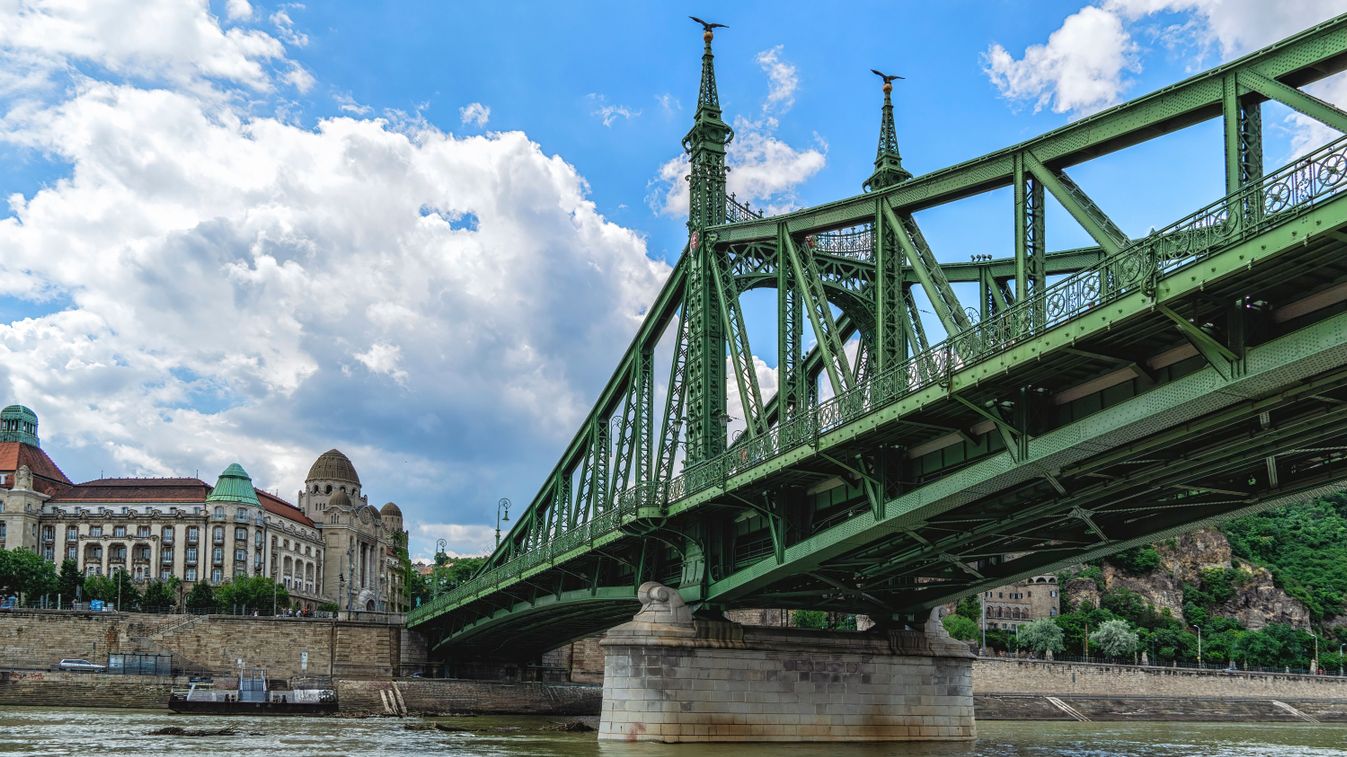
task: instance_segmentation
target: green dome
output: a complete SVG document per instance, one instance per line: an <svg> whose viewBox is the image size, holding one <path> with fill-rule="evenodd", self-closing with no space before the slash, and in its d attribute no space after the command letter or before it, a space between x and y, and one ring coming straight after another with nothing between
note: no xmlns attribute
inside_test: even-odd
<svg viewBox="0 0 1347 757"><path fill-rule="evenodd" d="M250 477L244 469L237 463L233 463L221 473L214 488L206 498L206 502L232 502L246 504L261 507Z"/></svg>
<svg viewBox="0 0 1347 757"><path fill-rule="evenodd" d="M40 446L39 439L37 434L38 418L35 412L26 406L16 404L5 407L0 412L0 441L25 443L36 447Z"/></svg>

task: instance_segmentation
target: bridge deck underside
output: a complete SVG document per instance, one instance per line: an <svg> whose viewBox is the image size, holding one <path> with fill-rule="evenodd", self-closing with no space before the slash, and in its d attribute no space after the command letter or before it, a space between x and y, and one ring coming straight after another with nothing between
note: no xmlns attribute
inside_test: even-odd
<svg viewBox="0 0 1347 757"><path fill-rule="evenodd" d="M912 399L907 411L888 419L875 414L755 469L730 477L724 485L669 505L667 517L634 519L623 526L628 536L540 568L511 586L432 618L421 627L441 637L440 651L526 654L610 627L635 611L634 587L644 580L663 580L711 610L738 607L811 608L863 613L893 623L958 596L1314 492L1347 478L1347 198L1336 198L1284 226L1242 243L1187 271L1169 277L1145 306L1116 306L1118 318L1099 320L1037 356ZM1190 322L1235 358L1223 362L1201 336L1184 333L1174 316ZM1021 412L996 415L1008 396Z"/></svg>

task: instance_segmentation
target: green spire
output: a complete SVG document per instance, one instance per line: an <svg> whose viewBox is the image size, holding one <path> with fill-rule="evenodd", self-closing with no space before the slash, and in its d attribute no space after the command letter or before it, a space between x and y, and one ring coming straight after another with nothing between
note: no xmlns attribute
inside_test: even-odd
<svg viewBox="0 0 1347 757"><path fill-rule="evenodd" d="M214 488L206 498L206 502L233 502L257 506L261 506L251 479L247 472L237 463L233 463L221 473Z"/></svg>
<svg viewBox="0 0 1347 757"><path fill-rule="evenodd" d="M733 130L723 121L719 103L714 68L714 56L712 50L713 28L720 26L698 21L704 28L704 47L701 78L694 124L683 140L683 148L690 153L690 191L689 228L703 228L723 223L725 219L726 145L733 139Z"/></svg>
<svg viewBox="0 0 1347 757"><path fill-rule="evenodd" d="M30 409L18 404L5 407L0 413L0 441L7 442L19 442L36 447L40 447L39 439L37 434L38 422L37 415Z"/></svg>
<svg viewBox="0 0 1347 757"><path fill-rule="evenodd" d="M913 175L903 168L898 146L891 99L892 79L901 77L891 77L875 72L885 79L883 88L884 94L880 132L874 171L862 186L866 191L879 190L909 180Z"/></svg>

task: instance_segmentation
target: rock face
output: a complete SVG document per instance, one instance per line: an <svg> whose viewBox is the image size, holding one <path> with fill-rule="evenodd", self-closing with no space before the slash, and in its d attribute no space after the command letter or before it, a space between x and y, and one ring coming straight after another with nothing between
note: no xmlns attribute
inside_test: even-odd
<svg viewBox="0 0 1347 757"><path fill-rule="evenodd" d="M1160 567L1146 574L1132 576L1106 561L1103 568L1103 582L1107 591L1124 588L1134 592L1159 611L1167 610L1177 618L1183 618L1184 584L1201 585L1203 570L1233 568L1230 544L1219 530L1206 528L1184 534L1174 540L1156 545L1160 558ZM1309 621L1309 612L1305 605L1276 586L1268 569L1242 563L1240 568L1248 573L1249 578L1234 585L1235 593L1230 599L1213 608L1216 614L1235 618L1248 629L1260 629L1273 622L1305 628ZM1092 580L1072 579L1064 587L1074 603L1086 598L1097 607L1100 593Z"/></svg>

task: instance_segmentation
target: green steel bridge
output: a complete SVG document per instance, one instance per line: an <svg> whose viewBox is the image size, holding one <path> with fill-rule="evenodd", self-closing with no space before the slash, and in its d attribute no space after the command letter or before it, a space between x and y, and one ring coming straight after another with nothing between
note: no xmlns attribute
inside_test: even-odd
<svg viewBox="0 0 1347 757"><path fill-rule="evenodd" d="M1300 88L1347 68L1347 15L1240 59L1001 151L917 177L902 168L886 79L876 166L857 197L766 218L726 195L725 148L733 136L717 101L710 28L705 33L698 110L683 146L690 155L689 242L612 377L535 498L477 576L411 612L407 623L428 635L437 655L529 656L624 621L636 610L635 588L649 579L670 585L703 613L743 607L810 608L869 614L879 625L902 624L953 598L1340 486L1347 477L1347 138L1338 139L1271 171L1263 167L1261 104L1270 100L1347 133L1347 115ZM1221 119L1227 195L1143 236L1129 237L1066 173L1072 166L1208 119ZM913 213L1007 186L1013 187L1013 255L958 264L938 263ZM777 392L762 396L740 296L760 286L776 288ZM1044 249L1044 208L1049 194L1096 241L1096 247L1059 252ZM746 428L729 438L729 392L736 391ZM655 366L665 332L673 335L672 356ZM960 302L955 289L978 292L975 303Z"/></svg>

